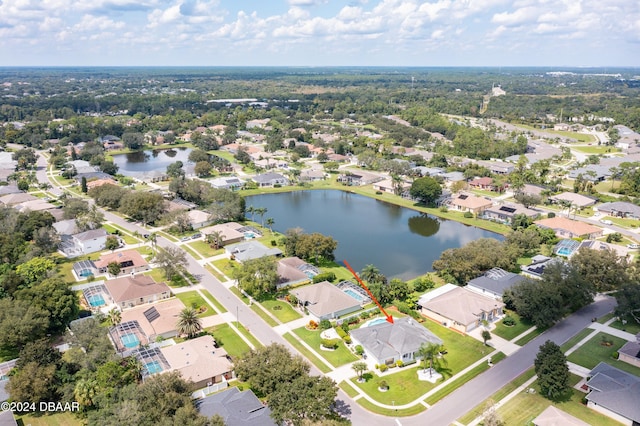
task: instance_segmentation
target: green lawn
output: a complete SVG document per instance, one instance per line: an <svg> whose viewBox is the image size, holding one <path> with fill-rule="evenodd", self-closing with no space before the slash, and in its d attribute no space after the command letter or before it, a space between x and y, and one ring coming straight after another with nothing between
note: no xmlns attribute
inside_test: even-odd
<svg viewBox="0 0 640 426"><path fill-rule="evenodd" d="M223 347L232 357L237 358L249 352L250 348L247 344L229 325L225 323L207 329L214 337L218 345Z"/></svg>
<svg viewBox="0 0 640 426"><path fill-rule="evenodd" d="M502 320L497 323L495 329L491 331L496 335L510 341L514 338L518 336L533 326L529 321L521 319L519 315L515 312L506 310L505 313L512 317L516 322L515 326L508 327L504 325Z"/></svg>
<svg viewBox="0 0 640 426"><path fill-rule="evenodd" d="M567 357L568 361L573 362L583 367L590 369L594 368L599 362L604 362L627 372L640 376L640 368L631 365L613 358L613 353L615 352L626 343L626 340L603 333L599 333ZM612 342L612 346L606 346L602 345L602 340L603 336L608 340Z"/></svg>
<svg viewBox="0 0 640 426"><path fill-rule="evenodd" d="M339 342L337 350L331 351L321 350L321 330L308 330L304 327L296 329L292 331L297 335L319 354L328 361L335 367L337 367L357 360L360 358L349 350L343 342Z"/></svg>
<svg viewBox="0 0 640 426"><path fill-rule="evenodd" d="M110 234L114 234L117 230L119 236L123 239L126 244L136 244L142 241L140 241L130 235L121 228L116 225L112 224L102 224L102 228L106 230Z"/></svg>
<svg viewBox="0 0 640 426"><path fill-rule="evenodd" d="M217 279L221 282L227 281L227 277L225 277L212 266L210 264L206 264L205 267L208 271L212 273L216 278Z"/></svg>
<svg viewBox="0 0 640 426"><path fill-rule="evenodd" d="M431 405L436 403L466 383L485 371L491 368L487 363L482 363L472 369L453 381L449 381L445 386L433 394L426 398L426 402ZM507 357L501 352L499 352L492 356L492 363L495 364Z"/></svg>
<svg viewBox="0 0 640 426"><path fill-rule="evenodd" d="M218 311L219 313L223 313L227 312L227 309L226 309L212 296L208 290L204 289L200 291L212 302L214 306Z"/></svg>
<svg viewBox="0 0 640 426"><path fill-rule="evenodd" d="M479 416L485 411L488 401L492 401L495 403L500 401L528 380L535 375L535 370L531 368L511 382L506 385L486 400L479 404L473 409L457 420L461 423L465 425L469 423Z"/></svg>
<svg viewBox="0 0 640 426"><path fill-rule="evenodd" d="M86 424L74 414L71 412L56 412L51 414L35 415L31 414L19 415L16 414L16 419L18 426L78 426Z"/></svg>
<svg viewBox="0 0 640 426"><path fill-rule="evenodd" d="M352 398L356 397L359 393L350 385L345 381L341 381L338 386L349 396Z"/></svg>
<svg viewBox="0 0 640 426"><path fill-rule="evenodd" d="M176 297L182 301L186 307L195 307L196 309L200 309L205 308L204 312L197 315L201 318L208 316L215 315L215 312L203 298L202 298L196 290L182 293L177 293Z"/></svg>
<svg viewBox="0 0 640 426"><path fill-rule="evenodd" d="M610 146L600 145L591 145L589 146L572 146L572 150L588 154L601 154L619 152L619 149Z"/></svg>
<svg viewBox="0 0 640 426"><path fill-rule="evenodd" d="M640 224L640 220L637 219L625 218L607 216L603 219L610 220L613 224L626 228L637 228Z"/></svg>
<svg viewBox="0 0 640 426"><path fill-rule="evenodd" d="M261 347L264 345L252 335L249 330L245 328L241 323L237 327L240 332L244 336L257 348Z"/></svg>
<svg viewBox="0 0 640 426"><path fill-rule="evenodd" d="M540 390L536 381L531 387L537 390L534 394L522 392L497 410L498 415L504 421L506 426L514 426L529 425L532 419L536 417L549 406L553 405L562 410L584 421L593 426L610 426L617 423L608 417L598 413L582 404L581 401L585 394L575 389L571 389L565 401L553 402L540 395ZM571 375L570 385L575 385L581 378L577 376Z"/></svg>
<svg viewBox="0 0 640 426"><path fill-rule="evenodd" d="M593 332L594 332L594 330L587 328L585 328L576 335L561 346L561 349L563 353L567 352L570 349Z"/></svg>
<svg viewBox="0 0 640 426"><path fill-rule="evenodd" d="M149 246L144 246L136 247L134 250L138 251L148 262L154 255L154 250Z"/></svg>
<svg viewBox="0 0 640 426"><path fill-rule="evenodd" d="M370 402L364 398L357 400L356 402L364 408L371 412L386 416L393 417L399 417L412 416L420 413L426 410L425 406L419 403L409 408L405 409L389 409L378 406Z"/></svg>
<svg viewBox="0 0 640 426"><path fill-rule="evenodd" d="M545 331L544 329L536 328L536 329L519 339L514 342L516 344L520 346L523 346L541 334Z"/></svg>
<svg viewBox="0 0 640 426"><path fill-rule="evenodd" d="M640 333L640 324L636 320L631 317L625 318L626 322L624 325L621 321L617 321L617 320L610 324L610 327L625 331L635 335L636 334Z"/></svg>
<svg viewBox="0 0 640 426"><path fill-rule="evenodd" d="M317 368L323 373L327 373L331 371L329 367L310 351L297 340L291 333L287 333L282 336L290 343L290 344Z"/></svg>
<svg viewBox="0 0 640 426"><path fill-rule="evenodd" d="M279 319L283 323L289 322L298 319L302 317L300 313L293 309L291 305L285 301L277 300L266 300L261 303L268 311Z"/></svg>
<svg viewBox="0 0 640 426"><path fill-rule="evenodd" d="M194 259L199 260L205 258L197 252L197 251L190 247L186 244L185 244L181 246L181 248L191 255Z"/></svg>
<svg viewBox="0 0 640 426"><path fill-rule="evenodd" d="M205 258L215 256L224 253L224 249L221 248L216 250L212 248L209 244L202 240L197 240L197 241L186 244L185 245L196 251L200 254Z"/></svg>
<svg viewBox="0 0 640 426"><path fill-rule="evenodd" d="M233 286L228 289L239 298L246 304L248 305L249 303L249 299L241 293L237 287Z"/></svg>
<svg viewBox="0 0 640 426"><path fill-rule="evenodd" d="M266 313L264 309L263 309L257 304L255 303L251 305L251 309L258 315L262 318L262 320L272 327L279 325L277 321L276 321L270 316Z"/></svg>
<svg viewBox="0 0 640 426"><path fill-rule="evenodd" d="M155 268L148 271L143 274L151 277L157 282L165 282L166 278L162 269L158 268Z"/></svg>
<svg viewBox="0 0 640 426"><path fill-rule="evenodd" d="M365 383L360 383L354 379L350 379L352 383L365 392L375 400L385 404L391 404L393 400L398 405L410 403L437 386L440 382L433 384L427 381L420 381L418 378L418 368L414 365L409 367L399 368L393 368L398 372L380 377L374 372L367 372L362 376L367 379ZM389 391L383 392L378 390L379 384L382 380L386 381L389 387Z"/></svg>
<svg viewBox="0 0 640 426"><path fill-rule="evenodd" d="M212 262L215 267L222 272L225 276L229 278L233 278L234 274L234 270L239 266L238 262L228 259L219 259L213 262Z"/></svg>

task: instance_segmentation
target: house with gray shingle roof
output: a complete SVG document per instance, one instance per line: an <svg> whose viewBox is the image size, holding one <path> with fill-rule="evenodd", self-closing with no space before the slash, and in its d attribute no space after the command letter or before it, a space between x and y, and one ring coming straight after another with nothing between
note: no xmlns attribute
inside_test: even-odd
<svg viewBox="0 0 640 426"><path fill-rule="evenodd" d="M630 425L640 423L640 377L639 377L618 369L601 361L590 373L586 385L590 391L586 398L588 407L593 409L624 424Z"/></svg>
<svg viewBox="0 0 640 426"><path fill-rule="evenodd" d="M243 262L247 260L260 258L266 256L282 256L282 251L277 248L269 248L260 242L252 240L229 245L224 248L234 259L240 262Z"/></svg>
<svg viewBox="0 0 640 426"><path fill-rule="evenodd" d="M393 323L386 322L362 327L350 332L354 344L362 346L370 363L391 365L400 360L404 362L415 360L420 346L425 343L434 343L440 345L444 342L429 330L410 317L395 318Z"/></svg>
<svg viewBox="0 0 640 426"><path fill-rule="evenodd" d="M604 203L596 207L596 211L603 212L611 216L617 217L628 218L640 219L640 206L627 202L615 201L617 202L612 202Z"/></svg>
<svg viewBox="0 0 640 426"><path fill-rule="evenodd" d="M630 341L626 343L618 350L619 356L619 360L635 366L640 368L640 332L636 336L637 341Z"/></svg>
<svg viewBox="0 0 640 426"><path fill-rule="evenodd" d="M222 417L226 426L275 426L276 424L270 417L271 410L259 400L251 390L241 391L236 386L229 389L206 397L196 401L195 405L201 415L208 417L218 415Z"/></svg>
<svg viewBox="0 0 640 426"><path fill-rule="evenodd" d="M473 279L468 282L467 287L471 290L487 295L502 299L504 291L510 288L524 279L524 277L520 275L505 271L500 268L492 268L481 276Z"/></svg>
<svg viewBox="0 0 640 426"><path fill-rule="evenodd" d="M272 187L276 185L284 186L289 185L289 179L282 175L278 173L272 172L267 172L269 173L260 174L253 177L252 180L257 183L259 187Z"/></svg>
<svg viewBox="0 0 640 426"><path fill-rule="evenodd" d="M313 316L319 321L326 319L336 318L356 311L360 309L361 301L349 295L341 290L336 286L326 281L319 283L293 289L289 291L298 299L298 304L303 307Z"/></svg>

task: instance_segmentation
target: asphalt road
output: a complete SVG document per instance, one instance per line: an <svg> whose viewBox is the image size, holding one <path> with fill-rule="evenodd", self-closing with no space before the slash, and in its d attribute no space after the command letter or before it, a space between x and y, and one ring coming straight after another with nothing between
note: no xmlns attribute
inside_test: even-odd
<svg viewBox="0 0 640 426"><path fill-rule="evenodd" d="M512 355L497 364L489 370L469 382L424 412L415 416L396 419L375 414L365 410L340 390L336 406L340 412L351 420L354 425L383 426L392 425L421 426L425 425L436 426L448 426L457 418L469 411L532 366L539 346L547 340L562 344L589 325L593 317L599 317L613 310L615 303L614 298L604 298L572 315L537 337ZM284 345L296 354L295 349L246 305L225 287L208 271L187 253L188 271L200 279L201 284L231 313L238 316L240 321L262 344L278 343ZM146 234L148 230L109 212L104 211L106 219L131 231ZM37 177L39 182L55 184L49 181L46 175L46 162L39 159ZM157 239L157 244L162 247L177 246L160 235ZM322 374L312 366L312 373L318 375Z"/></svg>

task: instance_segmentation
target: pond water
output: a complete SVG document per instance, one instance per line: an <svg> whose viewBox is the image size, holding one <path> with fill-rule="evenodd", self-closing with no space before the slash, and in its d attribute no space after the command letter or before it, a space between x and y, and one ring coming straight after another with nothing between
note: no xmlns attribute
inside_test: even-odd
<svg viewBox="0 0 640 426"><path fill-rule="evenodd" d="M113 162L119 166L119 172L125 176L142 177L151 172L166 172L166 167L177 161L182 161L186 166L188 162L188 157L192 149L181 147L181 148L157 150L147 150L124 154L119 154L113 155Z"/></svg>
<svg viewBox="0 0 640 426"><path fill-rule="evenodd" d="M306 233L317 232L331 236L339 242L335 253L337 262L345 260L358 272L367 264L373 264L389 278L410 279L432 270L432 264L445 249L460 247L473 240L489 237L503 240L501 235L474 227L428 215L363 196L338 190L314 190L262 195L247 197L247 206L268 208L263 219L274 218L274 230L284 233L289 228L301 227ZM260 223L261 217L254 214L254 220Z"/></svg>

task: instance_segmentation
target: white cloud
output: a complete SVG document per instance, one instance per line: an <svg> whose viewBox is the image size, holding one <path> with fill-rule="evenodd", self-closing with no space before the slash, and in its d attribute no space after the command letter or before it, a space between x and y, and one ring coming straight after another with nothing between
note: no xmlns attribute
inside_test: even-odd
<svg viewBox="0 0 640 426"><path fill-rule="evenodd" d="M524 7L517 10L511 13L507 12L498 13L493 16L491 22L504 26L515 26L527 22L535 21L537 17L538 13L537 9L533 7Z"/></svg>

